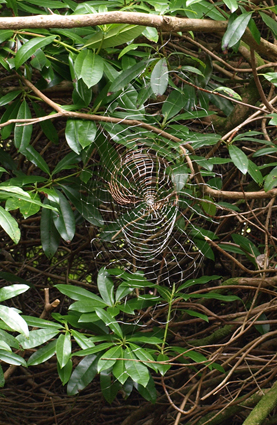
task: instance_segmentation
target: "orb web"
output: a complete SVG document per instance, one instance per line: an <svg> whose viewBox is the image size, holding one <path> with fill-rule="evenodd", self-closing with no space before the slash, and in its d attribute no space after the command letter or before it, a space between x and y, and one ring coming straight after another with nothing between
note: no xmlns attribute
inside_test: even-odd
<svg viewBox="0 0 277 425"><path fill-rule="evenodd" d="M141 271L149 281L168 283L179 282L193 273L200 265L203 255L201 247L194 242L194 236L201 233L197 226L206 217L199 205L199 199L195 182L190 181L190 170L184 159L180 145L135 123L128 126L124 124L124 119L140 119L140 115L146 116L145 106L135 109L122 110L123 101L127 98L125 91L119 99L115 99L105 113L123 120L115 123L111 122L98 123L98 134L84 160L86 177L82 190L83 202L91 213L90 221L93 225L91 232L92 255L97 269L102 267L113 268L118 267L131 273ZM151 107L157 108L157 103L148 105L148 109L151 113Z"/></svg>

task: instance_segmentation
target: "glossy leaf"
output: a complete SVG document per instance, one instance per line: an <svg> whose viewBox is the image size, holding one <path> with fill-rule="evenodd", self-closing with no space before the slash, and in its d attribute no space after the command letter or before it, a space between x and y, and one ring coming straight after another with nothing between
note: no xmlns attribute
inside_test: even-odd
<svg viewBox="0 0 277 425"><path fill-rule="evenodd" d="M241 101L242 99L240 95L238 94L233 90L227 87L222 87L220 86L213 90L213 92L224 92L222 93L230 97Z"/></svg>
<svg viewBox="0 0 277 425"><path fill-rule="evenodd" d="M230 9L231 13L235 12L238 8L238 5L237 0L223 0L224 4Z"/></svg>
<svg viewBox="0 0 277 425"><path fill-rule="evenodd" d="M162 376L164 376L169 369L171 368L171 365L162 362L166 362L170 359L169 358L167 355L160 353L157 358L157 361L163 363L157 363L157 368Z"/></svg>
<svg viewBox="0 0 277 425"><path fill-rule="evenodd" d="M182 108L186 105L187 100L185 96L183 94L176 90L175 90L171 92L166 100L163 104L162 109L162 113L166 119L170 119L171 118L180 112Z"/></svg>
<svg viewBox="0 0 277 425"><path fill-rule="evenodd" d="M143 62L139 62L130 68L129 68L121 73L117 78L115 78L110 87L110 91L112 92L116 92L122 89L127 85L134 79L140 76L140 74L144 71L147 66L147 63L142 61Z"/></svg>
<svg viewBox="0 0 277 425"><path fill-rule="evenodd" d="M237 147L233 145L229 146L229 153L232 160L234 164L242 173L242 174L246 174L248 170L248 159L244 152L240 149Z"/></svg>
<svg viewBox="0 0 277 425"><path fill-rule="evenodd" d="M77 163L79 162L80 158L75 152L70 152L70 153L64 156L58 163L52 172L52 175L56 174L61 171L74 168Z"/></svg>
<svg viewBox="0 0 277 425"><path fill-rule="evenodd" d="M82 359L73 372L69 380L67 387L67 395L74 395L85 388L94 378L97 374L97 370L98 356L91 354L93 355L88 355L83 359Z"/></svg>
<svg viewBox="0 0 277 425"><path fill-rule="evenodd" d="M62 384L62 385L66 385L70 378L73 366L72 361L73 360L69 359L66 365L62 368L61 368L59 363L57 363L57 368L58 374L61 380Z"/></svg>
<svg viewBox="0 0 277 425"><path fill-rule="evenodd" d="M73 212L71 207L69 203L63 195L58 191L58 197L59 213L53 213L53 218L54 224L60 235L66 242L70 242L73 238L75 233L75 220Z"/></svg>
<svg viewBox="0 0 277 425"><path fill-rule="evenodd" d="M15 65L17 69L25 62L35 53L37 49L41 48L53 42L56 37L56 35L52 35L52 36L45 37L41 38L41 37L34 38L23 45L18 51L15 56Z"/></svg>
<svg viewBox="0 0 277 425"><path fill-rule="evenodd" d="M56 340L49 342L46 346L42 347L31 355L27 363L28 365L29 366L38 365L48 360L52 357L54 356L56 349Z"/></svg>
<svg viewBox="0 0 277 425"><path fill-rule="evenodd" d="M108 47L113 47L118 46L136 38L144 31L145 27L136 25L120 24L112 24L106 32L97 32L88 40L84 46L85 47L96 49L100 47L104 49Z"/></svg>
<svg viewBox="0 0 277 425"><path fill-rule="evenodd" d="M94 53L90 50L82 50L77 56L74 65L74 69L78 79L82 78L82 79L89 89L90 88L95 85L99 82L103 75L104 63L102 57Z"/></svg>
<svg viewBox="0 0 277 425"><path fill-rule="evenodd" d="M30 287L28 285L22 284L13 284L15 285L6 286L1 288L0 291L0 302L7 300L27 291Z"/></svg>
<svg viewBox="0 0 277 425"><path fill-rule="evenodd" d="M24 151L29 144L31 139L32 131L32 125L21 125L24 123L20 123L15 126L14 135L14 143L16 148L20 151ZM31 113L28 105L25 99L23 101L20 106L17 115L17 119L30 119L31 117Z"/></svg>
<svg viewBox="0 0 277 425"><path fill-rule="evenodd" d="M255 182L261 185L263 182L263 176L257 165L255 163L248 159L248 172Z"/></svg>
<svg viewBox="0 0 277 425"><path fill-rule="evenodd" d="M96 308L95 307L95 311L97 315L105 324L107 326L118 336L121 338L123 338L123 334L121 329L119 325L115 319L106 311L104 309Z"/></svg>
<svg viewBox="0 0 277 425"><path fill-rule="evenodd" d="M268 191L272 189L277 186L277 167L274 167L271 171L266 177L265 179L264 186L265 191Z"/></svg>
<svg viewBox="0 0 277 425"><path fill-rule="evenodd" d="M100 374L100 383L101 391L106 401L111 404L112 403L121 387L120 383L117 381L112 382L111 376L110 372L102 371Z"/></svg>
<svg viewBox="0 0 277 425"><path fill-rule="evenodd" d="M103 268L98 272L97 283L98 289L102 298L107 305L109 306L113 306L114 304L114 286L112 281L108 277L109 275L107 271Z"/></svg>
<svg viewBox="0 0 277 425"><path fill-rule="evenodd" d="M15 309L7 307L7 306L0 305L0 319L14 331L15 331L22 334L26 337L30 336L29 335L29 332L27 324L25 321Z"/></svg>
<svg viewBox="0 0 277 425"><path fill-rule="evenodd" d="M127 348L125 352L126 353L126 357L131 360L126 360L125 364L127 373L133 381L143 386L144 387L146 387L149 381L150 375L147 367L137 360L131 350L131 349Z"/></svg>
<svg viewBox="0 0 277 425"><path fill-rule="evenodd" d="M24 349L28 349L36 347L43 344L51 339L59 333L59 329L55 328L56 327L52 328L49 327L49 328L30 331L29 333L29 337L25 339L25 336L20 335L16 338L20 344Z"/></svg>
<svg viewBox="0 0 277 425"><path fill-rule="evenodd" d="M240 40L244 33L251 18L252 12L244 12L232 21L229 21L229 23L226 31L222 39L222 49L225 50L234 46Z"/></svg>
<svg viewBox="0 0 277 425"><path fill-rule="evenodd" d="M152 90L155 95L163 95L167 88L168 84L168 71L167 62L165 58L163 58L158 61L155 65L151 74L151 80L150 78L151 86Z"/></svg>
<svg viewBox="0 0 277 425"><path fill-rule="evenodd" d="M266 14L262 12L259 12L262 19L266 25L270 28L273 33L276 38L277 36L277 24L276 20L275 20Z"/></svg>
<svg viewBox="0 0 277 425"><path fill-rule="evenodd" d="M99 306L100 305L104 303L102 299L98 296L91 292L83 288L74 285L58 284L54 286L63 294L75 300L81 301L83 302L87 300L91 300L94 301L99 302Z"/></svg>
<svg viewBox="0 0 277 425"><path fill-rule="evenodd" d="M12 217L10 213L0 206L0 225L5 231L13 241L13 242L17 244L19 242L21 235L18 225L17 221Z"/></svg>
<svg viewBox="0 0 277 425"><path fill-rule="evenodd" d="M152 356L147 350L142 348L135 344L131 343L130 344L130 348L131 348L133 353L137 358L138 359L142 361L144 365L156 371L158 370L156 363L155 364L154 359Z"/></svg>
<svg viewBox="0 0 277 425"><path fill-rule="evenodd" d="M23 358L16 354L12 352L9 352L5 350L0 350L0 360L1 360L9 364L10 365L22 366L26 366L26 362Z"/></svg>
<svg viewBox="0 0 277 425"><path fill-rule="evenodd" d="M134 383L134 387L135 386L142 397L153 404L157 403L156 402L157 396L157 391L155 385L155 383L151 375L150 375L148 383L145 387L139 384Z"/></svg>
<svg viewBox="0 0 277 425"><path fill-rule="evenodd" d="M4 105L8 104L13 100L20 94L23 92L20 90L15 90L5 95L0 98L0 107L4 106Z"/></svg>
<svg viewBox="0 0 277 425"><path fill-rule="evenodd" d="M122 347L118 347L120 348L119 356L117 357L121 359L122 360L117 360L113 367L112 371L114 376L122 385L125 383L129 376L126 371L125 362L125 351Z"/></svg>
<svg viewBox="0 0 277 425"><path fill-rule="evenodd" d="M221 278L222 277L217 275L214 275L210 276L202 276L201 278L195 279L190 279L185 282L178 288L177 292L179 292L186 288L196 285L210 283L208 282L217 280Z"/></svg>
<svg viewBox="0 0 277 425"><path fill-rule="evenodd" d="M41 213L40 233L43 250L46 256L50 259L53 257L57 250L60 243L61 238L54 224L52 211L44 208ZM50 204L47 198L44 199L44 204Z"/></svg>
<svg viewBox="0 0 277 425"><path fill-rule="evenodd" d="M67 331L67 333L59 335L58 340L57 338L56 350L57 360L59 364L61 369L65 367L69 360L71 355L71 338L69 333Z"/></svg>
<svg viewBox="0 0 277 425"><path fill-rule="evenodd" d="M97 370L99 372L110 369L112 367L113 367L117 360L115 359L120 358L121 352L121 347L119 346L115 346L111 348L102 355L98 362Z"/></svg>
<svg viewBox="0 0 277 425"><path fill-rule="evenodd" d="M25 155L27 159L43 171L47 174L50 175L50 172L49 167L44 159L33 147L34 146L28 146L23 149L20 149L24 156Z"/></svg>

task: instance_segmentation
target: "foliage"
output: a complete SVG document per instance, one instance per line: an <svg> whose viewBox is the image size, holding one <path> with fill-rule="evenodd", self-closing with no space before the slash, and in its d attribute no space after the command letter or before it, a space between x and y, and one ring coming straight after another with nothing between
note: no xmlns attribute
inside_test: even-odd
<svg viewBox="0 0 277 425"><path fill-rule="evenodd" d="M220 2L167 0L132 2L120 0L88 2L23 0L19 2L8 1L2 5L3 16L23 18L32 15L58 15L62 18L79 16L81 23L88 16L118 11L133 13L133 21L115 23L111 20L93 27L82 24L75 28L54 26L0 30L0 62L3 84L0 91L1 120L0 173L0 201L1 247L12 273L1 273L0 278L14 284L0 288L0 302L6 301L26 291L30 287L19 280L19 261L31 262L27 273L40 268L47 278L47 286L65 300L65 307L47 320L6 305L0 305L0 360L7 363L32 367L56 358L58 375L70 396L83 390L99 375L102 394L110 404L120 392L127 398L135 388L148 402L156 403L158 381L165 390L164 376L182 368L195 377L220 374L222 381L234 372L230 364L208 347L221 342L218 336L221 330L225 344L232 344L233 325L220 326L218 335L210 323L222 308L245 311L245 324L253 318L253 328L263 336L273 332L267 322L267 314L259 310L259 291L249 298L238 289L223 288L221 277L240 278L240 270L256 279L268 277L274 282L276 247L275 220L273 214L277 184L275 88L277 84L276 61L276 5L256 2L246 4L232 0ZM136 266L135 260L124 269L114 260L112 248L108 258L98 250L97 265L79 281L78 267L70 278L63 270L59 284L43 265L54 267L64 263L64 253L71 249L79 235L105 243L109 247L122 230L122 226L107 225L102 207L106 196L99 186L108 179L105 170L114 169L118 150L134 150L142 139L145 146L168 160L168 172L179 207L179 214L174 224L175 231L183 233L180 246L191 246L187 256L194 264L195 252L204 257L204 262L195 267L201 275L175 279L170 287L163 281L154 282L139 270L130 273ZM162 28L142 25L136 12L155 17L165 16L164 23L187 17L198 25L200 30L211 32L215 23L224 25L217 32L217 46L212 46L213 37L206 43L197 32L179 30L170 34ZM39 243L20 252L20 245L28 239L29 223L39 223ZM183 320L193 320L207 336L201 340L197 332L180 337ZM265 304L275 299L275 288L264 292ZM82 257L82 245L77 260L85 270L89 266ZM177 246L172 248L169 267L177 258ZM158 312L153 324L148 316L150 311ZM25 349L25 359L13 351ZM182 258L180 269L186 270L186 258ZM4 384L4 373L0 368L0 383ZM261 290L262 282L252 284ZM9 254L17 259L9 263ZM84 222L89 223L89 236ZM229 321L227 313L221 321Z"/></svg>

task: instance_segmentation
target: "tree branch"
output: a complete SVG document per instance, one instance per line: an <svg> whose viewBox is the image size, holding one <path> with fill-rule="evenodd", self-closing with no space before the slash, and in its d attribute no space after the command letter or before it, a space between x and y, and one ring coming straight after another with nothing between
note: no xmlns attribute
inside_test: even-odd
<svg viewBox="0 0 277 425"><path fill-rule="evenodd" d="M167 32L189 31L209 33L224 33L227 27L228 21L215 21L207 19L193 19L158 15L134 12L126 12L117 11L83 15L39 15L27 17L12 17L0 18L0 29L8 29L17 30L29 28L69 28L101 25L115 23L122 23L146 26L154 27ZM259 45L253 37L250 30L247 28L242 38L247 44L258 52L261 56L265 56L273 60L277 60L277 46L261 37Z"/></svg>

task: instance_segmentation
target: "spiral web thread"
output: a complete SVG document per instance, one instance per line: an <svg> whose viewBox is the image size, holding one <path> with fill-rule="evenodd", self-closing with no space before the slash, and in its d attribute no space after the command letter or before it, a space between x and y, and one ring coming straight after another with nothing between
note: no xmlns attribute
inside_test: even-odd
<svg viewBox="0 0 277 425"><path fill-rule="evenodd" d="M199 206L199 200L192 189L194 185L189 183L183 190L176 190L179 179L175 159L181 156L179 146L136 125L129 127L122 124L102 123L99 127L99 134L95 142L96 148L85 166L91 169L92 176L83 192L87 194L83 200L101 213L101 222L92 239L92 250L97 268L105 267L110 268L119 267L131 273L142 271L148 280L171 285L174 282L179 282L192 274L199 265L203 256L200 248L196 246L187 230L188 226L197 233L196 227L205 215ZM110 115L130 119L139 119L141 110L126 109L126 92L111 105ZM121 112L123 105L125 110Z"/></svg>

